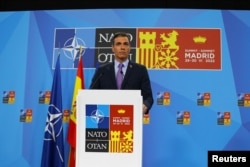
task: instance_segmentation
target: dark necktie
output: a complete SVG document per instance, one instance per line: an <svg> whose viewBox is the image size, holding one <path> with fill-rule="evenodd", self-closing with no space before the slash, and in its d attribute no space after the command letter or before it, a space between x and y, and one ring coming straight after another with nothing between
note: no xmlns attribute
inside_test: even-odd
<svg viewBox="0 0 250 167"><path fill-rule="evenodd" d="M124 65L121 63L118 65L118 70L116 78L117 82L117 88L120 89L122 84L123 78L123 73L122 69Z"/></svg>

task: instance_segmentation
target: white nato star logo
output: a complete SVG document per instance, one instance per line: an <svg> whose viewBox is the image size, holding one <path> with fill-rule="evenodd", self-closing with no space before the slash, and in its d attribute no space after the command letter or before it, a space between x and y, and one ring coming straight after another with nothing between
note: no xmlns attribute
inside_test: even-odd
<svg viewBox="0 0 250 167"><path fill-rule="evenodd" d="M99 110L94 110L91 114L91 120L95 123L97 124L102 122L104 119L104 114Z"/></svg>
<svg viewBox="0 0 250 167"><path fill-rule="evenodd" d="M240 93L242 94L238 94L238 100L244 100L244 94Z"/></svg>
<svg viewBox="0 0 250 167"><path fill-rule="evenodd" d="M22 109L20 111L22 116L26 116L26 111Z"/></svg>
<svg viewBox="0 0 250 167"><path fill-rule="evenodd" d="M44 140L51 140L56 141L56 137L58 137L62 131L62 125L59 130L56 131L55 129L55 125L59 122L60 123L59 121L61 121L62 114L58 108L52 104L50 104L49 107L52 107L59 113L53 114L48 111L48 115L46 121L45 133L49 133L48 138L44 138Z"/></svg>
<svg viewBox="0 0 250 167"><path fill-rule="evenodd" d="M53 108L51 109L58 112L54 114L50 113L50 109L48 112L48 115L46 121L45 133L47 134L44 138L45 141L51 141L55 142L57 150L57 151L62 162L64 161L63 157L63 153L59 146L57 145L56 138L62 133L62 124L61 120L62 114L61 112L55 105L51 104L48 106ZM60 126L59 128L61 129L55 129L55 127L58 122Z"/></svg>
<svg viewBox="0 0 250 167"><path fill-rule="evenodd" d="M78 58L83 55L85 51L86 45L84 41L82 39L75 36L71 38L70 38L64 43L64 47L62 48L64 52L64 55L68 58L74 62L76 59L80 59ZM81 56L80 54L81 51Z"/></svg>

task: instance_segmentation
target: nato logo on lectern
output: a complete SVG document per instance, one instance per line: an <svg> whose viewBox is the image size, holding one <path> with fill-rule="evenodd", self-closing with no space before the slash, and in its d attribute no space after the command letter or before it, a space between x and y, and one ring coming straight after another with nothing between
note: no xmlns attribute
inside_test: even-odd
<svg viewBox="0 0 250 167"><path fill-rule="evenodd" d="M100 152L121 153L133 153L133 140L134 142L133 135L133 105L119 105L87 104L85 108L86 108L86 124L85 139L86 137L85 144L85 152Z"/></svg>

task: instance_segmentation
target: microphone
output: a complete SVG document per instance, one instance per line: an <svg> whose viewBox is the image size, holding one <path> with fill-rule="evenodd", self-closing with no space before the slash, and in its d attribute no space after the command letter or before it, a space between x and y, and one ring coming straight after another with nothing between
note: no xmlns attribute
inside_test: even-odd
<svg viewBox="0 0 250 167"><path fill-rule="evenodd" d="M99 74L99 75L93 83L91 84L90 89L93 89L97 82L98 80L99 82L100 78L105 74L103 72Z"/></svg>

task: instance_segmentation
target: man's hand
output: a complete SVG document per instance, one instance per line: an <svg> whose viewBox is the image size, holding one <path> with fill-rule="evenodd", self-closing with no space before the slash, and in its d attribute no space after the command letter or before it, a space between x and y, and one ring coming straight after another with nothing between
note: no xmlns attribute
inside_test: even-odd
<svg viewBox="0 0 250 167"><path fill-rule="evenodd" d="M143 104L142 106L143 110L143 114L147 113L147 109L148 109L146 105Z"/></svg>

